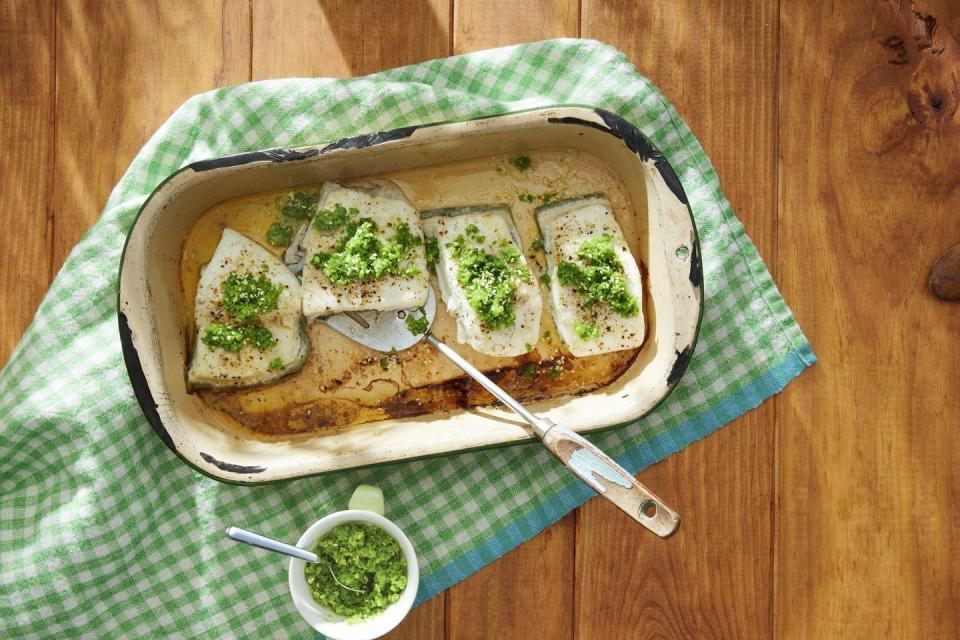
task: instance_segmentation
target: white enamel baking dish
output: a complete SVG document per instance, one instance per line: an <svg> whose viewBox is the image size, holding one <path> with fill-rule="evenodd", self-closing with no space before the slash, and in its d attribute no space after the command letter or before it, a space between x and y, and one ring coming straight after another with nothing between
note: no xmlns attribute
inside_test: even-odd
<svg viewBox="0 0 960 640"><path fill-rule="evenodd" d="M192 467L219 480L240 483L260 483L458 451L530 441L531 433L506 410L490 407L369 423L333 432L268 441L241 437L223 426L217 415L186 388L185 369L189 357L178 268L183 240L198 217L214 203L257 192L500 154L521 153L532 149L565 147L586 151L603 159L626 187L641 231L638 259L646 275L648 338L634 362L618 380L592 393L531 403L530 409L581 433L638 420L663 401L681 376L693 352L702 310L702 269L695 225L679 180L668 162L634 126L610 112L578 106L561 106L457 122L412 127L364 135L309 147L251 152L194 163L172 175L158 187L143 206L131 230L121 262L118 309L122 347L130 379L146 417L165 444Z"/></svg>

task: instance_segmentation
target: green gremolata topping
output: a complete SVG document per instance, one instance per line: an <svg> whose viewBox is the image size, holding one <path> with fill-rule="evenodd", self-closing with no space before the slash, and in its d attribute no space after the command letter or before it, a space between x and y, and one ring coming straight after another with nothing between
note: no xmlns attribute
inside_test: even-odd
<svg viewBox="0 0 960 640"><path fill-rule="evenodd" d="M413 235L407 223L399 219L395 222L396 229L392 236L384 243L377 235L377 225L372 219L363 218L346 223L346 231L335 249L332 253L317 253L311 259L311 266L323 271L326 277L335 284L341 285L353 282L377 280L387 275L402 277L412 277L419 274L420 270L406 259L413 248L422 244L422 238Z"/></svg>
<svg viewBox="0 0 960 640"><path fill-rule="evenodd" d="M313 220L313 227L322 232L332 231L345 226L360 212L355 208L347 208L338 202L332 209L317 212Z"/></svg>
<svg viewBox="0 0 960 640"><path fill-rule="evenodd" d="M426 261L429 263L436 263L439 259L439 244L437 238L434 236L425 237L425 251Z"/></svg>
<svg viewBox="0 0 960 640"><path fill-rule="evenodd" d="M314 193L299 191L290 194L281 206L278 218L268 229L266 236L269 243L274 246L288 246L301 221L308 219L313 215L318 198Z"/></svg>
<svg viewBox="0 0 960 640"><path fill-rule="evenodd" d="M586 241L579 248L576 255L583 261L583 265L570 261L561 262L556 269L559 283L573 287L584 300L588 307L600 304L607 305L620 316L629 317L636 316L639 312L638 300L628 290L622 266L612 245L610 236L602 235Z"/></svg>
<svg viewBox="0 0 960 640"><path fill-rule="evenodd" d="M487 253L482 247L467 247L469 239L479 244L485 241L473 224L466 229L467 239L461 234L446 245L458 261L457 280L464 287L465 297L483 323L493 330L514 326L516 320L514 312L514 298L517 285L523 282L531 282L532 278L529 269L520 263L521 254L509 243L503 240L495 254Z"/></svg>
<svg viewBox="0 0 960 640"><path fill-rule="evenodd" d="M429 329L429 324L426 313L423 308L419 308L419 316L415 316L413 312L406 313L405 321L406 325L411 334L416 335L426 334Z"/></svg>
<svg viewBox="0 0 960 640"><path fill-rule="evenodd" d="M243 273L239 274L234 272L227 277L222 286L222 299L224 311L242 324L250 323L258 314L272 311L278 309L278 301L283 287L272 283L264 274Z"/></svg>
<svg viewBox="0 0 960 640"><path fill-rule="evenodd" d="M598 338L600 334L599 328L593 324L577 322L574 328L576 333L581 340L588 341Z"/></svg>
<svg viewBox="0 0 960 640"><path fill-rule="evenodd" d="M299 191L290 195L282 207L281 212L286 217L297 220L305 220L310 218L314 213L318 198L315 194Z"/></svg>
<svg viewBox="0 0 960 640"><path fill-rule="evenodd" d="M269 243L274 246L285 246L289 244L294 234L294 227L286 220L281 220L272 224L268 229L266 236Z"/></svg>
<svg viewBox="0 0 960 640"><path fill-rule="evenodd" d="M214 323L205 327L202 339L203 343L212 348L220 348L230 353L238 353L247 344L254 346L258 349L263 350L273 347L277 342L269 330L258 324L230 324Z"/></svg>
<svg viewBox="0 0 960 640"><path fill-rule="evenodd" d="M532 166L532 162L528 155L519 155L509 160L510 164L511 164L517 169L522 172L528 170Z"/></svg>

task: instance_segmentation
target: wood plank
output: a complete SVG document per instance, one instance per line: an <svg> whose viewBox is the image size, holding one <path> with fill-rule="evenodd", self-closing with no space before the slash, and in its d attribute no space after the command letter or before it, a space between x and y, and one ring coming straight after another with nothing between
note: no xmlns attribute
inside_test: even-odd
<svg viewBox="0 0 960 640"><path fill-rule="evenodd" d="M447 625L449 638L488 638L521 637L561 639L572 637L573 623L573 563L575 516L566 517L542 533L450 590ZM567 0L537 0L532 2L516 3L503 0L456 0L454 8L453 45L455 53L459 53L559 36L578 36L578 2Z"/></svg>
<svg viewBox="0 0 960 640"><path fill-rule="evenodd" d="M245 0L213 0L195 5L146 0L105 3L95 0L71 0L60 3L57 14L57 133L55 147L53 212L54 264L57 269L77 239L97 219L107 196L141 146L180 104L197 92L249 80L249 10Z"/></svg>
<svg viewBox="0 0 960 640"><path fill-rule="evenodd" d="M450 55L450 0L403 0L373 4L348 0L293 0L282 2L271 0L253 0L253 79L283 77L347 77L367 74L420 61Z"/></svg>
<svg viewBox="0 0 960 640"><path fill-rule="evenodd" d="M614 508L597 498L579 510L577 537L576 638L765 638L771 635L772 562L771 537L776 402L768 401L755 411L639 475L641 480L666 499L684 518L679 532L670 540L660 540L625 520ZM686 0L682 2L637 3L584 0L582 34L615 45L666 94L699 138L716 167L728 198L764 257L776 263L776 4L759 0Z"/></svg>
<svg viewBox="0 0 960 640"><path fill-rule="evenodd" d="M0 147L8 151L0 155L0 227L14 232L0 235L0 253L4 258L4 267L0 278L0 364L6 363L12 350L31 320L49 282L51 237L48 224L50 181L51 141L54 129L54 1L17 0L0 4Z"/></svg>
<svg viewBox="0 0 960 640"><path fill-rule="evenodd" d="M572 637L573 623L574 554L575 514L570 514L554 525L456 586L449 591L448 638L453 639L547 638L554 640Z"/></svg>
<svg viewBox="0 0 960 640"><path fill-rule="evenodd" d="M931 23L916 19L908 2L781 3L779 247L782 285L822 362L793 385L781 404L778 484L776 634L788 638L960 638L960 430L960 395L960 306L935 299L926 287L927 272L938 254L960 239L960 118L957 88L960 58L957 42L942 26L959 23L960 4L940 3ZM931 44L929 25L938 24Z"/></svg>
<svg viewBox="0 0 960 640"><path fill-rule="evenodd" d="M388 635L384 636L384 640L442 640L446 639L445 630L445 621L446 593L442 593L417 607Z"/></svg>
<svg viewBox="0 0 960 640"><path fill-rule="evenodd" d="M575 0L536 0L520 3L509 0L456 0L454 10L453 53L460 53L556 37L577 37L579 33L579 2Z"/></svg>

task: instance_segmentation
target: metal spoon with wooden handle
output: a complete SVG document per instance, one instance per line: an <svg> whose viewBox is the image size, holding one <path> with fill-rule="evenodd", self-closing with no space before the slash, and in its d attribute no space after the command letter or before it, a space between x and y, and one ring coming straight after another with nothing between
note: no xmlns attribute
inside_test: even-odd
<svg viewBox="0 0 960 640"><path fill-rule="evenodd" d="M529 424L534 432L553 455L596 492L613 503L632 518L660 537L668 537L679 528L680 517L658 497L597 447L576 433L545 418L535 415L456 352L429 332L436 313L436 299L431 286L425 307L416 310L383 312L369 311L339 314L323 319L331 328L364 345L382 352L403 351L424 339ZM428 329L425 334L414 335L408 328L406 321L408 314L425 314Z"/></svg>

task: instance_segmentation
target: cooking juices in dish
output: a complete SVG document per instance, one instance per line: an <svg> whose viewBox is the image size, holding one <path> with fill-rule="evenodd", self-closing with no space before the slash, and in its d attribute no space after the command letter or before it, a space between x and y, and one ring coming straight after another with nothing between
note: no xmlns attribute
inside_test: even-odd
<svg viewBox="0 0 960 640"><path fill-rule="evenodd" d="M225 228L233 229L283 257L288 242L307 246L303 288L306 301L312 287L339 281L359 287L352 295L325 295L312 315L324 315L378 299L373 308L410 307L424 279L414 274L424 267L442 300L431 331L522 401L587 392L610 383L629 367L644 340L644 297L636 264L624 259L619 281L610 267L627 248L636 257L641 238L623 186L597 157L571 149L551 149L518 156L499 156L396 172L338 185L330 183L242 197L216 204L199 218L185 241L180 269L190 337L196 339L193 305L202 266L210 261ZM196 393L232 427L249 434L267 437L321 431L393 417L411 416L494 403L494 399L426 343L396 354L381 354L355 343L316 320L306 324L312 351L300 370L266 386L215 391L198 389ZM383 278L351 281L349 260L330 256L349 251L346 239L357 237L382 249L394 242L395 262ZM578 225L550 226L544 213L557 201ZM485 284L491 273L498 284L509 280L509 297ZM310 225L302 212L311 207L327 215ZM358 233L370 211L384 214L363 233ZM422 211L425 242L408 210ZM618 322L633 323L633 334L618 328ZM602 192L602 202L583 196Z"/></svg>

